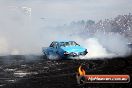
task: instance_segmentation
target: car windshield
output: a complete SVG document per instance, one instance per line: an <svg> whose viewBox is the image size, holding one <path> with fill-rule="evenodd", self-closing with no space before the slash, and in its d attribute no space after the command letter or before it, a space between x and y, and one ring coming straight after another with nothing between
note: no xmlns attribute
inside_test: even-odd
<svg viewBox="0 0 132 88"><path fill-rule="evenodd" d="M66 47L67 46L79 46L79 44L77 44L77 43L73 41L68 41L70 42L62 42L61 41L60 46Z"/></svg>

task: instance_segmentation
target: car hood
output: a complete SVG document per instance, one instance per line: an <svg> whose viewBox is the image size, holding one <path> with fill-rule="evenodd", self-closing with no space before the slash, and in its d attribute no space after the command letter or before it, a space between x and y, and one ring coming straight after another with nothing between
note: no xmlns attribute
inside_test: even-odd
<svg viewBox="0 0 132 88"><path fill-rule="evenodd" d="M80 52L86 51L84 50L86 49L80 46L67 46L65 47L60 47L65 51L69 53L73 52L77 52L75 53Z"/></svg>

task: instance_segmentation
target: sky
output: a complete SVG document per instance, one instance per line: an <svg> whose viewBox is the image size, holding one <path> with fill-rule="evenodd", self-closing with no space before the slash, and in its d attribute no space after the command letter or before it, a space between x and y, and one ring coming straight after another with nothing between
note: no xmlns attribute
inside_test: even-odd
<svg viewBox="0 0 132 88"><path fill-rule="evenodd" d="M112 18L116 17L117 15L128 14L132 12L132 0L0 0L0 54L3 53L18 53L19 51L28 52L26 53L39 51L44 45L46 46L57 36L61 34L57 32L59 31L53 31L54 26L56 26L70 23L73 21L83 20L87 20L89 19L97 21L101 19Z"/></svg>

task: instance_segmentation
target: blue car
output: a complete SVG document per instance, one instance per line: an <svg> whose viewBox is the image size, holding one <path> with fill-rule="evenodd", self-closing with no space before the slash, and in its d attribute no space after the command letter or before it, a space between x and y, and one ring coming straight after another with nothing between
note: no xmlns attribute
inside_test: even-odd
<svg viewBox="0 0 132 88"><path fill-rule="evenodd" d="M81 56L85 56L88 52L86 48L84 48L78 44L74 41L53 41L50 45L50 46L46 48L42 48L43 55L47 58L49 59L49 56L52 55L52 56L57 55L62 58L68 58Z"/></svg>

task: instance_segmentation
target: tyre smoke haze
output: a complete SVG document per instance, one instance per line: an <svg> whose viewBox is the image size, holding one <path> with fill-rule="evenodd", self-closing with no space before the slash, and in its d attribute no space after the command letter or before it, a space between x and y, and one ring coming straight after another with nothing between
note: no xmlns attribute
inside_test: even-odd
<svg viewBox="0 0 132 88"><path fill-rule="evenodd" d="M82 11L83 9L87 7L87 3L83 8L83 4L88 1L87 0L80 5L80 3L68 2L64 1L63 3L56 2L52 3L44 0L38 0L34 2L31 2L31 0L17 1L18 0L13 1L5 0L1 0L0 7L0 55L15 55L36 54L41 54L42 47L48 47L52 41L61 40L73 40L75 41L84 47L86 47L89 53L88 53L87 57L101 57L113 54L116 55L126 55L126 54L129 50L127 46L128 41L125 37L117 33L118 34L112 34L108 33L104 34L103 32L96 32L90 36L88 31L83 31L86 33L81 33L83 29L83 28L73 25L69 27L67 27L62 24L70 22L69 23L73 20L77 21L75 20L87 19L88 12L82 16L84 14L82 13L88 11L86 8L85 11ZM96 18L91 13L89 17L94 18ZM76 12L74 13L70 13L74 11ZM62 25L61 27L59 26Z"/></svg>
<svg viewBox="0 0 132 88"><path fill-rule="evenodd" d="M7 39L5 39L1 37L0 40L0 54L4 54L8 52L8 44L6 40Z"/></svg>
<svg viewBox="0 0 132 88"><path fill-rule="evenodd" d="M108 57L117 56L122 56L126 55L129 51L128 47L127 46L128 40L123 36L118 33L109 33L97 32L91 35L90 36L88 32L85 32L85 34L82 34L81 33L83 29L71 26L67 28L65 26L61 26L61 28L57 27L45 27L41 25L44 25L40 22L39 24L39 21L35 23L31 21L35 21L35 19L30 16L26 16L21 13L17 13L17 12L12 15L0 17L3 22L4 22L0 29L1 33L0 33L2 37L0 37L0 54L3 55L15 55L36 54L40 54L42 53L41 50L42 47L48 47L51 42L57 40L73 40L75 41L87 49L89 53L87 54L86 58Z"/></svg>
<svg viewBox="0 0 132 88"><path fill-rule="evenodd" d="M84 34L85 38L83 38L79 35L76 35L69 38L70 39L77 41L80 45L86 48L87 48L88 52L88 54L84 57L80 57L83 59L88 59L92 58L90 59L97 58L109 58L121 56L126 56L130 54L131 53L130 49L127 44L128 41L129 43L128 39L117 33L105 33L105 34L102 32L98 32L90 36L89 35L85 35Z"/></svg>
<svg viewBox="0 0 132 88"><path fill-rule="evenodd" d="M109 58L121 56L125 56L129 54L130 54L130 49L127 45L126 43L129 41L122 36L118 34L113 34L115 33L111 34L107 33L108 34L99 33L95 33L94 37L86 39L84 42L84 46L87 47L87 48L89 52L86 56L85 58Z"/></svg>

